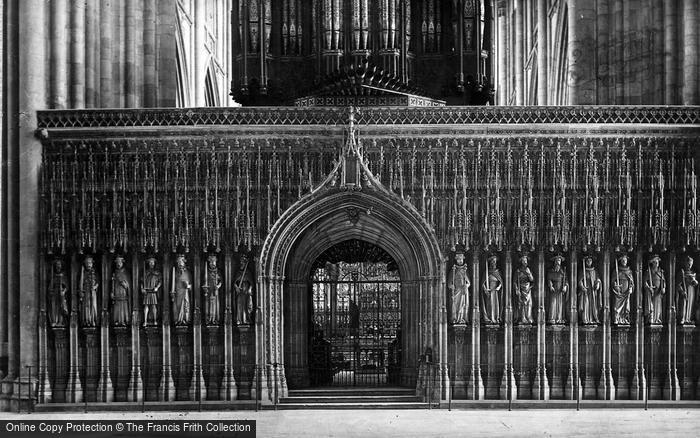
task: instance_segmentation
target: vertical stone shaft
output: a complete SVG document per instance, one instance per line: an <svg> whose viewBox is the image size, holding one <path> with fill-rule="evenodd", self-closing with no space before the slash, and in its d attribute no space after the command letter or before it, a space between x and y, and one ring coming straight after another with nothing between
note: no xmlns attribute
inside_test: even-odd
<svg viewBox="0 0 700 438"><path fill-rule="evenodd" d="M100 3L92 1L85 1L85 41L84 39L85 64L84 72L85 78L85 108L93 108L100 105L96 100L97 90L96 88L98 79L97 74L99 70L97 63L98 50L99 44L99 15Z"/></svg>
<svg viewBox="0 0 700 438"><path fill-rule="evenodd" d="M644 103L659 105L664 104L664 65L665 61L664 48L664 18L664 6L665 0L651 0L652 4L651 19L648 21L652 23L653 29L653 75L651 88L653 93L650 101Z"/></svg>
<svg viewBox="0 0 700 438"><path fill-rule="evenodd" d="M700 71L699 67L700 61L698 21L699 11L700 6L697 0L684 0L683 3L683 95L683 105L698 105L700 102L699 90L700 82Z"/></svg>
<svg viewBox="0 0 700 438"><path fill-rule="evenodd" d="M547 23L547 4L546 0L537 0L537 105L548 105L548 51L547 38L548 34Z"/></svg>
<svg viewBox="0 0 700 438"><path fill-rule="evenodd" d="M613 70L612 74L615 92L615 99L614 104L621 105L625 103L624 100L625 95L624 90L624 46L623 23L623 0L614 0L613 9L613 45L614 49L611 53L611 59L610 64Z"/></svg>
<svg viewBox="0 0 700 438"><path fill-rule="evenodd" d="M194 13L194 82L194 106L201 107L206 106L205 97L205 77L206 67L205 63L206 59L205 38L205 25L206 19L205 0L195 0L194 5L195 10ZM260 47L261 54L264 50L264 47Z"/></svg>
<svg viewBox="0 0 700 438"><path fill-rule="evenodd" d="M125 100L125 106L128 108L133 108L137 106L137 93L136 86L137 76L136 72L137 68L136 51L136 44L137 34L142 35L136 27L136 4L138 0L126 0L125 17L125 72L124 82Z"/></svg>
<svg viewBox="0 0 700 438"><path fill-rule="evenodd" d="M665 93L664 104L669 105L679 104L678 91L678 41L677 12L678 0L666 0L664 3L664 24L665 34L664 47L665 61L664 65L665 77Z"/></svg>
<svg viewBox="0 0 700 438"><path fill-rule="evenodd" d="M597 82L596 86L597 92L597 99L596 104L601 105L609 105L611 102L610 93L612 84L609 58L610 42L609 44L610 31L609 20L610 22L609 5L609 0L597 0L597 31L596 35L597 41L596 45L597 57Z"/></svg>
<svg viewBox="0 0 700 438"><path fill-rule="evenodd" d="M143 25L144 29L143 36L143 67L144 73L143 77L144 85L144 99L143 103L145 107L152 107L156 106L157 95L156 74L156 0L145 0L144 4Z"/></svg>
<svg viewBox="0 0 700 438"><path fill-rule="evenodd" d="M68 39L67 33L68 23L68 5L66 0L52 0L51 7L51 16L52 20L51 33L51 99L50 104L53 109L63 109L67 108L68 102Z"/></svg>
<svg viewBox="0 0 700 438"><path fill-rule="evenodd" d="M170 268L170 257L164 253L162 270L163 270L161 299L162 307L161 311L162 325L162 372L159 393L159 401L175 401L175 388L172 375L172 351L170 323L171 319L170 298L172 275Z"/></svg>
<svg viewBox="0 0 700 438"><path fill-rule="evenodd" d="M99 35L100 41L100 59L99 102L96 98L95 104L105 108L111 108L115 106L112 96L112 89L114 82L112 75L113 68L112 59L112 51L113 41L112 36L113 32L112 28L114 20L114 4L112 2L101 4L100 10L99 25L100 31Z"/></svg>
<svg viewBox="0 0 700 438"><path fill-rule="evenodd" d="M34 135L37 124L36 111L47 107L45 60L46 29L45 2L40 0L19 1L19 45L21 51L19 70L20 91L19 96L19 142L7 147L20 149L19 160L19 209L10 213L18 215L22 222L15 237L19 239L18 264L19 277L17 289L9 289L19 295L16 309L19 313L19 331L14 333L19 349L19 374L28 367L33 369L32 382L20 379L20 383L29 383L33 389L38 365L37 322L39 277L36 265L39 259L39 173L42 157L42 144ZM29 395L29 387L23 390L20 385L20 394Z"/></svg>
<svg viewBox="0 0 700 438"><path fill-rule="evenodd" d="M498 26L498 40L497 53L498 61L497 65L498 83L498 96L497 103L500 105L506 105L508 98L507 87L508 89L508 76L506 66L508 65L507 60L507 28L506 9L504 4L504 0L497 0L498 2L497 20Z"/></svg>
<svg viewBox="0 0 700 438"><path fill-rule="evenodd" d="M132 305L131 309L131 366L127 396L127 401L131 401L140 402L144 396L141 368L140 315L140 275L138 257L137 253L132 253L131 262L131 301Z"/></svg>
<svg viewBox="0 0 700 438"><path fill-rule="evenodd" d="M515 0L515 68L514 77L515 75L515 105L524 105L524 26L523 22L524 6L523 0Z"/></svg>
<svg viewBox="0 0 700 438"><path fill-rule="evenodd" d="M85 22L85 2L80 0L71 2L71 41L70 64L71 69L70 78L70 102L71 108L84 108L85 104L85 60L86 56L85 49L85 39L86 35Z"/></svg>

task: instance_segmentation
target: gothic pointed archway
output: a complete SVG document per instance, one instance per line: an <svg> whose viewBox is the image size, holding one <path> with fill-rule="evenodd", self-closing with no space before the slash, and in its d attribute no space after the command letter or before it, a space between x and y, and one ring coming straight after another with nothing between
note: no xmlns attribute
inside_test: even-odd
<svg viewBox="0 0 700 438"><path fill-rule="evenodd" d="M308 380L307 327L308 310L305 296L308 292L308 277L313 263L323 251L341 242L353 239L365 241L384 249L398 265L402 284L402 357L401 384L407 386L417 385L419 356L429 348L433 353L433 362L439 363L442 387L447 387L447 333L444 272L444 259L434 232L414 207L383 187L366 166L362 158L361 147L354 137L352 112L348 140L335 168L326 181L287 210L273 226L262 248L258 266L257 363L264 366L263 389L270 391L267 396L287 394L287 378L301 386Z"/></svg>

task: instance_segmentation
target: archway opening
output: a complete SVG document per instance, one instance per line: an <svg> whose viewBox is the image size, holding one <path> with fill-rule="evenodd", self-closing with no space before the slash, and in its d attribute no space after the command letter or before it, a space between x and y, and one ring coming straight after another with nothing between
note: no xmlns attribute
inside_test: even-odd
<svg viewBox="0 0 700 438"><path fill-rule="evenodd" d="M389 254L378 246L361 240L354 239L340 242L322 253L313 264L309 278L310 288L310 307L309 374L311 386L334 386L338 387L359 386L369 387L398 385L400 380L401 354L401 279L397 264Z"/></svg>

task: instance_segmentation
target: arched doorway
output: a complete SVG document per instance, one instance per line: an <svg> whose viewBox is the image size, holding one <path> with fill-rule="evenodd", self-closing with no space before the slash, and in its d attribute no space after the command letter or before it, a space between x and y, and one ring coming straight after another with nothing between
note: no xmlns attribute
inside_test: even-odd
<svg viewBox="0 0 700 438"><path fill-rule="evenodd" d="M364 162L359 144L354 133L354 113L351 108L349 128L345 146L333 169L324 182L285 211L270 230L261 249L258 270L256 325L256 362L262 369L262 391L269 391L262 397L287 396L288 387L306 387L310 385L309 350L311 307L309 276L315 263L325 251L343 242L355 240L365 242L384 250L396 264L400 274L401 325L399 385L421 389L423 382L418 370L421 354L430 352L430 362L435 369L433 389L443 399L450 384L447 369L447 321L445 287L445 261L433 230L413 205L387 189L375 178Z"/></svg>
<svg viewBox="0 0 700 438"><path fill-rule="evenodd" d="M315 262L310 275L309 368L310 385L343 387L354 386L392 386L400 383L401 355L401 285L398 267L389 254L381 248L360 240L349 240L335 245L324 252Z"/></svg>
<svg viewBox="0 0 700 438"><path fill-rule="evenodd" d="M309 275L315 262L329 248L347 240L360 240L384 249L396 263L401 274L401 318L402 322L400 371L397 383L401 386L414 387L418 385L418 362L422 353L429 349L433 354L432 359L440 368L442 388L447 387L447 333L444 273L444 262L434 235L420 215L406 203L399 202L394 195L375 188L361 191L345 191L332 188L301 200L284 215L273 228L263 247L259 266L257 330L256 335L258 364L263 365L263 389L283 395L287 393L289 380L292 387L308 387L311 383L309 364L310 314Z"/></svg>

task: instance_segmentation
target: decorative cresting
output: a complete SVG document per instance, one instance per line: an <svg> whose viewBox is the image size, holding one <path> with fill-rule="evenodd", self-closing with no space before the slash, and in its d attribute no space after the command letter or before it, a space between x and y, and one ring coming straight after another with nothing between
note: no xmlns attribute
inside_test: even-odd
<svg viewBox="0 0 700 438"><path fill-rule="evenodd" d="M404 287L412 287L415 312L410 315L418 320L408 323L416 329L416 336L410 339L415 344L403 349L418 353L413 357L404 359L417 366L418 355L426 351L432 351L432 359L439 366L440 374L435 391L445 399L448 387L445 296L444 289L444 259L434 232L419 212L409 203L387 190L371 172L363 159L362 145L357 139L355 129L356 112L351 107L348 128L343 148L335 166L324 182L289 208L272 227L262 247L259 261L257 330L258 350L257 363L266 365L263 377L270 395L287 393L283 348L290 348L284 343L283 322L283 310L290 304L283 301L284 289L307 277L314 260L335 242L356 238L373 240L385 249L397 262ZM327 245L316 244L308 239L323 241L322 236L335 229L332 225L340 216L346 224L344 231L329 240ZM362 217L371 217L371 222L380 226L366 227L363 218L358 219L357 232L347 212L348 207L357 209ZM305 258L299 262L289 258L304 252ZM385 233L372 232L383 228ZM418 388L422 387L423 382L417 381Z"/></svg>
<svg viewBox="0 0 700 438"><path fill-rule="evenodd" d="M700 109L692 106L607 106L515 107L493 106L470 107L450 106L445 108L403 108L379 107L367 108L357 116L357 122L366 125L397 125L502 124L522 124L543 123L566 124L586 123L601 124L678 124L688 125L700 124ZM38 128L86 128L178 126L190 126L209 125L213 126L244 125L341 125L347 122L343 108L265 107L246 107L228 110L219 108L122 110L118 109L42 111L38 112Z"/></svg>

